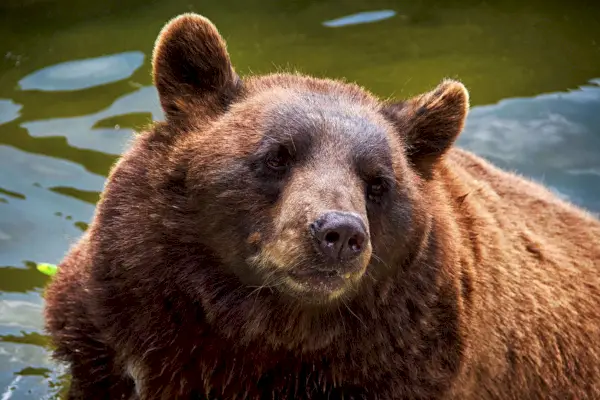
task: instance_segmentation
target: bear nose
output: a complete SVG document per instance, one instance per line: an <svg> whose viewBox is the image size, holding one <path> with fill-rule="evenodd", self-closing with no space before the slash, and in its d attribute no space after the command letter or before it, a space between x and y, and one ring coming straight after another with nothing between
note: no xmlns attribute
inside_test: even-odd
<svg viewBox="0 0 600 400"><path fill-rule="evenodd" d="M366 239L366 234L363 222L359 217L351 213L332 211L322 215L314 222L310 226L312 232L321 253L333 261L347 261L357 257L362 253Z"/></svg>

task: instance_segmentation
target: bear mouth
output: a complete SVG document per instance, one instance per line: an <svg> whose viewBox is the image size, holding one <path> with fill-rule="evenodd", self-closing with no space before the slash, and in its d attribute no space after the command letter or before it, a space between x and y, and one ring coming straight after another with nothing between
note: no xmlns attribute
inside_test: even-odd
<svg viewBox="0 0 600 400"><path fill-rule="evenodd" d="M305 270L297 270L291 271L287 274L293 281L307 291L320 293L328 295L334 293L343 289L347 284L350 274L342 275L338 271L332 270L307 269Z"/></svg>
<svg viewBox="0 0 600 400"><path fill-rule="evenodd" d="M347 296L353 287L357 287L366 273L371 257L371 248L370 243L361 256L352 260L339 260L335 262L329 262L321 258L316 254L299 260L289 257L290 253L277 249L263 248L254 255L246 259L247 264L258 282L252 284L262 287L269 287L276 290L283 298L288 298L305 303L328 303L343 296Z"/></svg>
<svg viewBox="0 0 600 400"><path fill-rule="evenodd" d="M332 301L344 295L348 290L359 282L366 271L367 263L353 263L348 265L338 265L319 268L314 266L310 267L291 269L285 272L283 282L287 292L303 301L311 303L315 302L320 303Z"/></svg>

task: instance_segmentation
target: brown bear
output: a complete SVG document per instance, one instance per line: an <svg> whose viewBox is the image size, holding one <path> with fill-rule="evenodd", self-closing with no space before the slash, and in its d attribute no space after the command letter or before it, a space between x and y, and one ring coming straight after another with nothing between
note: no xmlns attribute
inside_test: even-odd
<svg viewBox="0 0 600 400"><path fill-rule="evenodd" d="M468 112L468 93L461 83L447 79L429 93L397 103L382 101L354 84L290 74L240 78L233 69L223 39L210 21L198 15L185 14L169 22L158 37L153 57L153 77L167 118L140 135L112 170L90 228L65 258L47 292L46 325L56 347L54 356L68 364L72 375L69 399L600 399L600 222L590 214L558 198L536 183L500 170L475 155L453 147Z"/></svg>

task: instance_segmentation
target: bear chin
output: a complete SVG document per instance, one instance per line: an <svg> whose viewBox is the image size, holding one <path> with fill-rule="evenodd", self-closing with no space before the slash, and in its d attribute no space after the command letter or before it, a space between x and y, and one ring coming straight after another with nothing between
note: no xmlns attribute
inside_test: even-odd
<svg viewBox="0 0 600 400"><path fill-rule="evenodd" d="M258 285L253 285L256 291L269 289L284 297L310 305L324 305L351 297L358 289L367 272L370 259L366 259L367 263L354 262L344 266L334 265L324 263L304 265L296 265L291 268L271 265L265 267L263 262L259 270L262 274L257 274ZM251 268L257 269L256 265L250 265Z"/></svg>

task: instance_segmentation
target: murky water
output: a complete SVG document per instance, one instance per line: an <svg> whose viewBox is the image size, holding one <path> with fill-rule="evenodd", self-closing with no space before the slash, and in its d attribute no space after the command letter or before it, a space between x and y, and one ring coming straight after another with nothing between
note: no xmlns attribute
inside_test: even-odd
<svg viewBox="0 0 600 400"><path fill-rule="evenodd" d="M470 90L473 109L459 143L503 166L544 182L565 197L596 212L600 211L600 4L590 1L482 1L300 0L166 1L118 0L3 0L0 4L0 400L50 398L60 392L60 371L49 361L42 330L42 291L47 279L34 269L37 262L58 262L68 248L86 228L109 167L126 146L133 130L163 116L149 75L151 50L157 33L166 20L184 11L199 11L215 21L229 43L232 58L240 73L263 73L283 69L294 69L321 76L342 77L362 84L381 96L406 97L428 89L447 76L462 79Z"/></svg>

